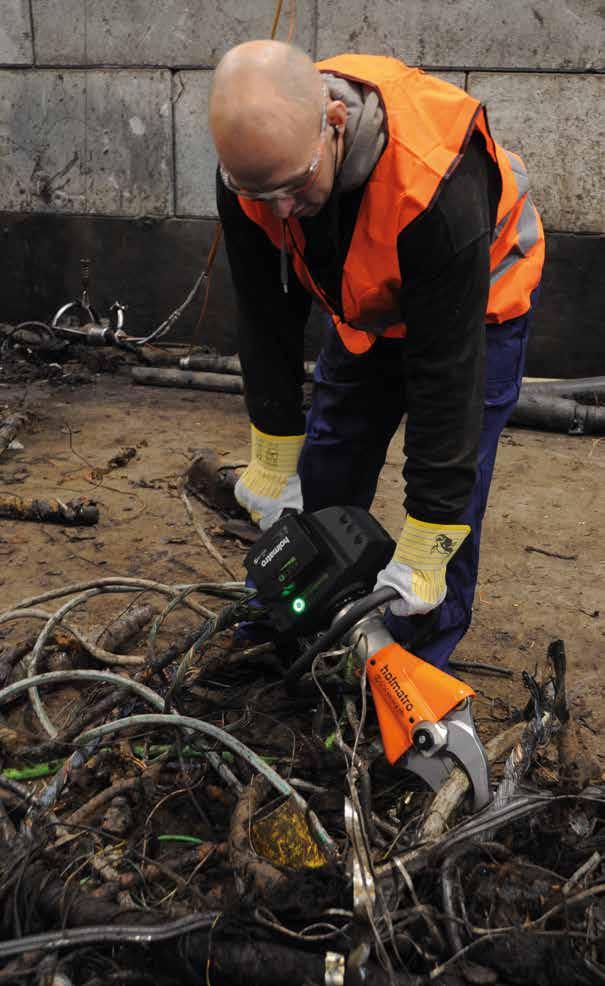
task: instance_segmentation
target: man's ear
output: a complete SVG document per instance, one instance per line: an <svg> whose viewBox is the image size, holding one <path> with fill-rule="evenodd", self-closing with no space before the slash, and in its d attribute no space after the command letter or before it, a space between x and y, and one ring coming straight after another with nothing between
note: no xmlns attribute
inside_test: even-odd
<svg viewBox="0 0 605 986"><path fill-rule="evenodd" d="M327 105L326 111L328 123L332 126L337 128L339 133L343 132L347 120L348 112L346 105L342 100L330 100Z"/></svg>

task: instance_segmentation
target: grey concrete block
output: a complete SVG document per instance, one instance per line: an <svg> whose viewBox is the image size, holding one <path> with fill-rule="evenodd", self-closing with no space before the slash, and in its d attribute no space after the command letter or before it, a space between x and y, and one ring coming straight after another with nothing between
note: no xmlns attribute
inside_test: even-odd
<svg viewBox="0 0 605 986"><path fill-rule="evenodd" d="M84 212L87 208L84 170L85 150L84 92L85 82L83 72L61 72L7 70L0 72L0 170L2 174L0 185L0 208L19 211L59 212Z"/></svg>
<svg viewBox="0 0 605 986"><path fill-rule="evenodd" d="M605 127L603 108L605 101L605 77L600 75L496 74L472 73L469 77L469 91L487 105L490 122L495 139L504 146L521 154L528 168L533 198L541 212L544 224L550 230L577 232L602 232L605 228L605 157L603 150Z"/></svg>
<svg viewBox="0 0 605 986"><path fill-rule="evenodd" d="M172 128L171 77L168 71L107 71L87 72L87 168L86 211L90 213L129 216L170 214L173 210L172 175Z"/></svg>
<svg viewBox="0 0 605 986"><path fill-rule="evenodd" d="M33 21L35 36L35 51L37 65L87 65L88 25L89 5L88 0L61 0L61 14L57 17L57 0L31 0Z"/></svg>
<svg viewBox="0 0 605 986"><path fill-rule="evenodd" d="M557 3L552 0L509 0L499 3L489 0L384 0L378 4L362 0L353 16L350 0L320 0L318 20L318 57L326 57L337 52L351 51L393 55L411 64L451 67L538 68L587 70L603 66L605 47L605 27L601 0L569 0L565 3Z"/></svg>
<svg viewBox="0 0 605 986"><path fill-rule="evenodd" d="M466 72L436 71L432 71L427 73L462 89L465 89Z"/></svg>
<svg viewBox="0 0 605 986"><path fill-rule="evenodd" d="M178 72L174 77L176 181L176 213L180 215L203 216L216 216L215 176L217 160L207 121L208 96L213 72L203 71Z"/></svg>
<svg viewBox="0 0 605 986"><path fill-rule="evenodd" d="M12 65L33 64L33 51L30 21L29 0L2 0L0 15L0 65Z"/></svg>
<svg viewBox="0 0 605 986"><path fill-rule="evenodd" d="M172 212L172 133L170 79L169 72L132 72L34 71L8 70L0 73L0 157L3 179L0 185L0 209L24 211L137 215L164 215Z"/></svg>
<svg viewBox="0 0 605 986"><path fill-rule="evenodd" d="M76 0L61 0L61 17L57 18L57 0L32 0L38 63L52 65L150 65L214 67L227 49L241 41L270 36L276 0L225 0L220 4L205 0L113 0L97 0L93 3ZM297 21L296 42L308 52L312 49L315 17L313 0L297 0ZM278 36L281 40L287 37L289 24L288 5L284 4Z"/></svg>

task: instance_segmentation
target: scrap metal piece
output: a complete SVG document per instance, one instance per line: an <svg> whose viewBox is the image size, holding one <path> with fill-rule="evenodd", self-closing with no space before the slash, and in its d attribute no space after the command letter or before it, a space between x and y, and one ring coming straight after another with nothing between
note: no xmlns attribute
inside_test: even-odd
<svg viewBox="0 0 605 986"><path fill-rule="evenodd" d="M345 955L335 952L326 952L325 960L324 986L344 986L345 978Z"/></svg>
<svg viewBox="0 0 605 986"><path fill-rule="evenodd" d="M88 346L102 346L109 345L113 342L114 336L113 330L106 325L99 325L92 323L87 323L81 330L84 336L84 340Z"/></svg>
<svg viewBox="0 0 605 986"><path fill-rule="evenodd" d="M80 314L77 316L79 326L87 323L100 324L100 319L96 311L90 302L89 294L90 270L91 261L87 258L80 258L82 295L79 300L72 300L60 307L53 317L51 324L52 328L67 330L71 328L74 333L79 334L78 329L67 326L61 324L69 313L83 313L85 317L83 322Z"/></svg>
<svg viewBox="0 0 605 986"><path fill-rule="evenodd" d="M117 300L110 306L110 319L109 323L111 331L119 331L123 330L125 322L125 314L128 307L127 305L123 305Z"/></svg>
<svg viewBox="0 0 605 986"><path fill-rule="evenodd" d="M368 852L364 841L359 818L351 800L345 796L344 809L346 830L353 849L353 910L356 916L365 921L373 914L376 900L376 892Z"/></svg>
<svg viewBox="0 0 605 986"><path fill-rule="evenodd" d="M51 324L52 328L65 330L71 327L73 332L78 332L78 329L68 326L61 325L68 313L83 312L86 317L86 321L94 323L98 321L95 312L87 305L83 305L81 301L76 300L72 300L59 308L53 317ZM81 323L80 316L78 318L79 325Z"/></svg>

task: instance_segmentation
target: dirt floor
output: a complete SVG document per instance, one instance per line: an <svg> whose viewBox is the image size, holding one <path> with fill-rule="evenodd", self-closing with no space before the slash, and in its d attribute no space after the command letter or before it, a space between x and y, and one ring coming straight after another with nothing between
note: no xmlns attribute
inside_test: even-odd
<svg viewBox="0 0 605 986"><path fill-rule="evenodd" d="M512 762L529 783L470 819L455 773L436 799L409 772L383 758L372 703L359 702L360 681L324 658L293 695L283 685L289 653L271 643L241 650L230 625L250 615L240 589L226 588L226 569L243 578L244 532L191 493L189 516L182 494L185 474L199 450L211 448L226 466L247 462L248 422L241 396L134 386L122 354L105 354L102 375L84 352L61 365L8 358L0 388L0 425L24 406L30 416L0 460L0 510L13 509L18 497L65 502L86 496L99 506L98 524L77 526L3 519L0 526L0 685L19 688L45 612L56 612L79 585L110 577L151 579L169 586L170 604L157 593L108 591L80 603L35 651L38 671L69 671L44 692L36 715L33 691L8 698L0 711L0 978L5 982L67 983L84 986L127 982L165 986L199 983L201 968L216 986L299 986L327 980L328 957L347 963L347 982L465 985L552 986L601 982L604 974L603 833L605 749L603 738L603 558L605 441L509 429L503 435L485 528L474 624L455 654L477 694L473 714L482 739L516 735L496 756L491 778L510 786ZM549 644L560 637L566 642L571 722L560 704L542 718L543 690L506 769L502 756L519 737L528 696L523 671L543 681ZM393 440L373 511L395 537L401 524L403 434ZM55 592L24 619L12 609L29 598ZM145 611L133 637L119 645L117 627ZM173 590L202 582L222 583L182 600ZM352 872L381 888L371 905ZM100 661L114 673L113 684L97 684ZM73 680L72 668L96 676L93 683ZM222 554L223 564L208 552L199 531ZM136 683L150 685L143 701L131 694ZM151 608L166 616L157 636ZM556 742L542 742L558 717ZM116 673L135 679L116 691ZM218 741L200 748L199 731ZM149 717L149 702L163 713Z"/></svg>
<svg viewBox="0 0 605 986"><path fill-rule="evenodd" d="M6 452L0 464L0 493L68 500L84 494L98 502L101 517L96 527L78 528L3 520L0 527L0 597L3 611L21 599L67 583L113 575L142 576L169 583L226 578L224 571L203 547L188 518L179 493L179 481L198 449L210 446L230 461L246 462L248 425L242 397L130 385L127 375L97 375L87 385L54 385L46 381L27 385L31 422L18 436L24 449ZM598 738L600 754L605 754L605 684L600 673L605 645L604 549L605 509L605 439L565 436L508 428L502 438L484 530L482 560L473 627L455 653L459 660L486 662L514 670L514 677L506 679L474 673L464 675L480 694L476 714L479 731L487 736L528 699L518 673L543 663L549 641L560 637L565 641L569 664L568 687L583 724ZM402 493L402 433L398 433L391 446L372 510L395 537L400 526ZM223 536L221 518L195 499L194 513L238 576L246 545ZM0 388L0 418L16 408L23 396L23 387L5 384ZM111 596L86 608L102 625L119 610ZM124 467L103 472L109 460L127 446L137 453ZM0 629L4 643L23 635L22 626Z"/></svg>

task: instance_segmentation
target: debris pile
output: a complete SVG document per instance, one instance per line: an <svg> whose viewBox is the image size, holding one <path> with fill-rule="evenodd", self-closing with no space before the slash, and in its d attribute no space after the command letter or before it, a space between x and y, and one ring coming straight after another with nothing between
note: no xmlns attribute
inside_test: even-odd
<svg viewBox="0 0 605 986"><path fill-rule="evenodd" d="M6 323L0 323L0 377L4 383L19 383L28 384L40 380L46 380L55 386L76 386L93 383L96 373L116 373L126 366L125 353L118 349L107 346L88 335L88 330L95 330L97 326L84 326L80 329L59 330L44 322L29 321L14 326Z"/></svg>
<svg viewBox="0 0 605 986"><path fill-rule="evenodd" d="M240 581L171 585L117 576L68 586L23 600L0 614L0 628L17 634L0 654L0 876L2 981L104 986L109 983L191 984L333 984L597 983L605 977L605 788L585 729L570 716L562 643L552 644L541 680L525 674L527 706L486 744L497 786L494 803L477 815L468 814L467 776L458 770L436 796L422 789L416 777L386 763L364 677L352 673L346 647L320 653L293 695L283 681L294 656L263 637L253 592ZM88 601L101 598L105 611L103 632L89 630Z"/></svg>

